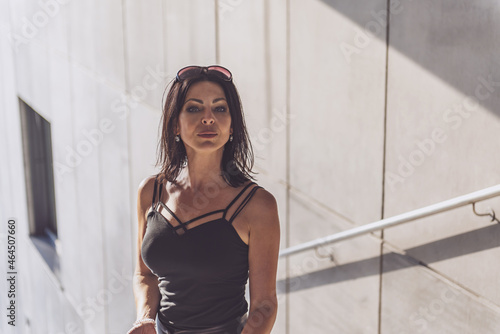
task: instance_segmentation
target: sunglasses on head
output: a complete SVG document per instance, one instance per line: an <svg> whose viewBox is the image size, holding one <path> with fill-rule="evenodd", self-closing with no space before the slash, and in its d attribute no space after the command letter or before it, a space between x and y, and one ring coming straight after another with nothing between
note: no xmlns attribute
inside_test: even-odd
<svg viewBox="0 0 500 334"><path fill-rule="evenodd" d="M232 81L232 76L231 72L227 69L221 66L215 65L205 67L201 66L188 66L181 69L177 72L176 79L179 83L180 82L188 78L201 75L203 73L209 74L219 78L225 81Z"/></svg>

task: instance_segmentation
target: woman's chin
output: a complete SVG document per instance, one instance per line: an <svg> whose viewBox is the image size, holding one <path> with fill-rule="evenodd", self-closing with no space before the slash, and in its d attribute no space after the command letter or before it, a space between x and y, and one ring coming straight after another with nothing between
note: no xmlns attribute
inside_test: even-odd
<svg viewBox="0 0 500 334"><path fill-rule="evenodd" d="M214 152L220 150L224 148L224 143L221 143L214 141L205 140L205 141L195 143L192 145L186 145L188 146L193 150L200 153L207 153Z"/></svg>

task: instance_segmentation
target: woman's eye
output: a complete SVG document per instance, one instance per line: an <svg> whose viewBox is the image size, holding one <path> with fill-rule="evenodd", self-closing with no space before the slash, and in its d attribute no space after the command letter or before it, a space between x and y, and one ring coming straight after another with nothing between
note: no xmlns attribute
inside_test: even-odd
<svg viewBox="0 0 500 334"><path fill-rule="evenodd" d="M189 112L195 112L199 111L199 108L197 107L192 106L185 109Z"/></svg>
<svg viewBox="0 0 500 334"><path fill-rule="evenodd" d="M218 107L216 107L215 110L219 112L224 112L228 109L226 107L222 106Z"/></svg>

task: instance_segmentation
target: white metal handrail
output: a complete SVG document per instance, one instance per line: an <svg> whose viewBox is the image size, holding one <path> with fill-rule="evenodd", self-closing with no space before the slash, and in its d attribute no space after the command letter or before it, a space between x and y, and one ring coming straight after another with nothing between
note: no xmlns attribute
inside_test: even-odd
<svg viewBox="0 0 500 334"><path fill-rule="evenodd" d="M281 250L278 256L283 257L314 248L352 238L365 234L376 231L425 217L477 202L485 200L493 197L500 196L500 184L461 196L441 202L428 206L374 222L357 227L344 231L320 238Z"/></svg>

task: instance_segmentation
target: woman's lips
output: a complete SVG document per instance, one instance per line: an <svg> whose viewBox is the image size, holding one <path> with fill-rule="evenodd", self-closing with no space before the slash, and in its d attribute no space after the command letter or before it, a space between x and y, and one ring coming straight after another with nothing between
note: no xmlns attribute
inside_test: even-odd
<svg viewBox="0 0 500 334"><path fill-rule="evenodd" d="M202 133L197 135L203 138L212 138L216 136L218 134L212 133Z"/></svg>

